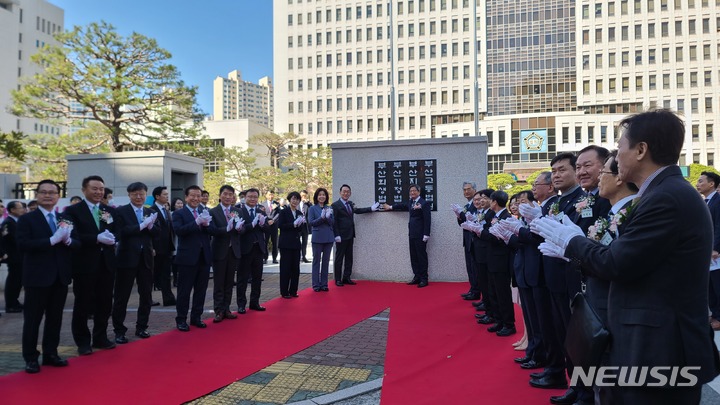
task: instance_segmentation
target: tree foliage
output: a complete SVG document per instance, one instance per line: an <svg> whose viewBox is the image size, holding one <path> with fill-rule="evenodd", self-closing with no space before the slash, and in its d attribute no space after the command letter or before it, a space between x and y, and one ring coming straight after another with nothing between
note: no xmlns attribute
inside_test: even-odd
<svg viewBox="0 0 720 405"><path fill-rule="evenodd" d="M251 144L256 144L265 146L267 149L267 156L269 156L272 167L278 169L280 168L283 158L287 156L287 146L290 144L300 144L304 143L304 139L293 133L285 133L281 135L273 133L265 133L261 134L257 134L250 137L249 142Z"/></svg>
<svg viewBox="0 0 720 405"><path fill-rule="evenodd" d="M27 152L23 142L26 138L26 135L21 132L16 131L12 131L7 133L3 132L0 132L0 159L4 160L9 159L20 161L24 160Z"/></svg>
<svg viewBox="0 0 720 405"><path fill-rule="evenodd" d="M320 147L315 149L293 149L289 151L287 157L283 160L282 165L288 170L283 176L285 180L281 182L283 187L286 191L297 191L306 190L312 193L316 189L320 187L324 187L330 190L332 186L332 173L331 150L326 147Z"/></svg>
<svg viewBox="0 0 720 405"><path fill-rule="evenodd" d="M113 26L103 21L60 33L55 36L60 45L47 45L30 58L33 62L43 67L43 71L24 81L20 89L13 92L13 114L42 119L47 121L60 120L73 126L82 126L89 121L98 122L103 128L98 134L105 138L112 151L123 151L127 146L136 149L157 149L170 142L198 138L200 133L200 115L195 106L196 88L184 84L176 67L168 63L171 54L158 46L155 40L136 33L124 37L118 34Z"/></svg>

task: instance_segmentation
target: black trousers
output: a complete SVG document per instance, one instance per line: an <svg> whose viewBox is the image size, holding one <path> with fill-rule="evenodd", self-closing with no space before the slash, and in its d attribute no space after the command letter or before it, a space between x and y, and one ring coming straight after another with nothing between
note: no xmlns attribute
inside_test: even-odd
<svg viewBox="0 0 720 405"><path fill-rule="evenodd" d="M19 307L20 303L18 299L22 288L22 263L18 263L14 261L7 262L8 272L7 278L6 278L4 294L5 298L6 308Z"/></svg>
<svg viewBox="0 0 720 405"><path fill-rule="evenodd" d="M114 292L114 300L112 312L112 318L113 328L116 335L125 334L128 329L124 324L127 313L127 305L134 285L137 280L137 289L139 297L139 301L136 324L136 330L140 331L148 329L149 316L152 304L152 296L153 274L152 269L147 267L141 256L137 266L132 268L117 268Z"/></svg>
<svg viewBox="0 0 720 405"><path fill-rule="evenodd" d="M307 227L307 224L303 224L301 230L301 258L305 260L307 255L307 248L309 236L309 231Z"/></svg>
<svg viewBox="0 0 720 405"><path fill-rule="evenodd" d="M39 354L37 347L39 332L39 328L44 316L45 320L42 344L42 352L44 356L57 355L62 323L63 310L69 288L57 279L54 284L48 287L25 287L25 305L23 313L24 319L22 339L22 354L25 361L34 361L38 359Z"/></svg>
<svg viewBox="0 0 720 405"><path fill-rule="evenodd" d="M107 329L112 309L114 278L114 273L107 268L103 258L96 272L87 274L77 274L73 276L73 291L75 298L71 325L74 341L78 347L86 347L91 345L91 341L99 343L103 343L107 338ZM93 329L91 334L88 324L88 317L93 314Z"/></svg>
<svg viewBox="0 0 720 405"><path fill-rule="evenodd" d="M477 269L470 251L464 250L466 269L470 286L469 293L479 296L482 295L478 284L478 280Z"/></svg>
<svg viewBox="0 0 720 405"><path fill-rule="evenodd" d="M709 303L710 309L712 313L712 317L716 319L720 319L720 270L717 270L709 272Z"/></svg>
<svg viewBox="0 0 720 405"><path fill-rule="evenodd" d="M529 287L517 287L520 295L522 312L528 339L528 343L526 351L527 356L539 363L546 364L546 351L542 337L542 333L534 295L534 289Z"/></svg>
<svg viewBox="0 0 720 405"><path fill-rule="evenodd" d="M155 287L160 289L162 294L163 304L168 305L174 303L176 299L171 286L172 256L171 252L166 254L157 254L154 258L154 281Z"/></svg>
<svg viewBox="0 0 720 405"><path fill-rule="evenodd" d="M245 308L248 304L246 293L249 278L251 278L250 306L254 306L259 305L259 300L261 291L263 270L263 257L265 256L257 243L254 243L249 253L243 255L240 260L239 270L237 274L237 298L238 308Z"/></svg>
<svg viewBox="0 0 720 405"><path fill-rule="evenodd" d="M284 296L297 294L299 281L300 269L300 260L301 250L297 249L286 249L280 248L280 261L279 265L280 269L280 293Z"/></svg>
<svg viewBox="0 0 720 405"><path fill-rule="evenodd" d="M502 271L498 272L488 271L488 282L489 295L494 306L493 315L497 322L507 326L514 326L515 321L514 310L512 299L511 281L509 271Z"/></svg>
<svg viewBox="0 0 720 405"><path fill-rule="evenodd" d="M348 279L350 279L352 274L353 260L353 251L354 237L347 240L343 240L335 244L334 269L334 277L336 282Z"/></svg>
<svg viewBox="0 0 720 405"><path fill-rule="evenodd" d="M236 273L238 270L240 259L236 257L232 250L233 249L229 249L226 258L222 260L213 260L213 305L215 313L219 313L230 312L230 306L232 302L232 297Z"/></svg>
<svg viewBox="0 0 720 405"><path fill-rule="evenodd" d="M272 252L272 257L273 261L277 260L278 254L277 239L278 241L278 226L275 224L268 226L266 230L264 231L265 235L265 239L266 243L272 243L272 248L267 247L264 257L267 261L270 252Z"/></svg>
<svg viewBox="0 0 720 405"><path fill-rule="evenodd" d="M477 277L477 284L481 294L483 303L485 304L486 310L486 314L490 316L494 317L493 310L495 310L497 303L491 298L489 293L488 278L488 268L486 262L481 262L477 261L477 258L473 255L475 269Z"/></svg>
<svg viewBox="0 0 720 405"><path fill-rule="evenodd" d="M418 238L410 238L409 241L410 259L413 272L415 278L421 281L428 282L428 258L426 250L427 243Z"/></svg>
<svg viewBox="0 0 720 405"><path fill-rule="evenodd" d="M560 369L560 372L565 373L565 369L570 367L566 360L564 345L566 334L566 328L571 314L570 309L570 302L567 293L562 293L550 292L550 297L551 305L549 317L550 325L554 335L553 344L558 352L558 355L553 359L557 363L547 365L553 367L553 369Z"/></svg>
<svg viewBox="0 0 720 405"><path fill-rule="evenodd" d="M209 270L210 264L205 261L204 254L201 250L198 261L194 266L178 265L178 285L176 309L177 311L176 322L186 322L188 311L190 309L190 316L191 322L197 322L201 320L209 279ZM190 307L190 297L192 291L192 306Z"/></svg>

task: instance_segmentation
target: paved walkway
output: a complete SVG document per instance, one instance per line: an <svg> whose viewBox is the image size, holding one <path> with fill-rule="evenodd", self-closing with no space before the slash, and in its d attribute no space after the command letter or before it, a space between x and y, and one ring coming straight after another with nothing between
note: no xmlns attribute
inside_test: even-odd
<svg viewBox="0 0 720 405"><path fill-rule="evenodd" d="M304 405L322 404L367 405L379 403L388 326L391 310L386 310L329 338L229 385L190 402L194 404L279 404L294 403ZM22 314L7 314L3 312L0 322L0 375L22 371L25 365L21 355ZM175 307L152 307L149 332L154 335L175 329ZM72 359L77 353L70 331L73 296L71 287L66 304L59 351L61 356ZM265 265L261 303L279 297L278 265ZM720 378L703 388L703 405L720 403ZM130 300L126 326L133 330L138 298L134 293ZM311 287L310 264L301 264L300 290ZM212 281L210 281L205 305L210 319L212 304ZM161 301L160 292L153 292L154 300ZM720 348L720 331L716 335L716 341ZM330 295L339 288L330 285ZM4 308L4 302L0 294L0 308ZM131 343L138 338L128 334ZM341 288L363 288L359 285ZM467 305L459 300L458 305ZM109 338L114 337L110 329ZM120 347L113 350L124 350Z"/></svg>

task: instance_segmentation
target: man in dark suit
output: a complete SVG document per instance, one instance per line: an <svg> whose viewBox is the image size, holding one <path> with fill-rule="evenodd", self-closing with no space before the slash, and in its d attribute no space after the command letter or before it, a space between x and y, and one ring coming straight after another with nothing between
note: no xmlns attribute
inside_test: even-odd
<svg viewBox="0 0 720 405"><path fill-rule="evenodd" d="M263 259L267 254L267 247L263 231L268 227L267 216L262 206L258 204L259 190L252 187L246 191L245 203L241 211L245 230L241 236L241 253L240 264L237 277L237 292L238 314L246 314L247 297L246 292L248 282L251 278L250 310L263 311L267 309L259 304L262 283Z"/></svg>
<svg viewBox="0 0 720 405"><path fill-rule="evenodd" d="M376 202L372 207L360 208L355 207L353 202L349 200L352 193L350 186L344 183L340 189L340 199L332 204L333 214L334 219L333 227L335 238L334 277L336 286L341 287L346 284L353 285L357 284L351 279L353 262L353 246L355 235L354 214L362 214L377 211L379 204Z"/></svg>
<svg viewBox="0 0 720 405"><path fill-rule="evenodd" d="M464 300L479 300L481 297L481 292L478 285L477 269L476 269L472 258L471 247L473 232L463 228L463 248L465 256L466 271L468 276L470 287L467 293L460 295ZM457 205L453 205L458 225L462 225L466 220L466 213L475 214L477 210L473 204L473 197L476 191L476 184L469 182L463 182L463 194L467 202L463 207Z"/></svg>
<svg viewBox="0 0 720 405"><path fill-rule="evenodd" d="M213 278L214 282L213 297L215 315L213 320L214 324L220 322L224 319L236 319L237 315L233 314L230 310L235 277L239 264L242 249L240 239L240 233L243 229L243 221L239 210L232 205L235 198L235 191L233 187L228 185L223 185L220 189L220 204L210 210L215 226L215 231L212 241L213 263Z"/></svg>
<svg viewBox="0 0 720 405"><path fill-rule="evenodd" d="M112 349L116 344L107 338L107 327L112 308L114 277L116 269L114 209L100 202L105 194L104 180L99 176L94 175L82 179L83 202L67 207L64 213L72 222L78 238L82 244L80 249L73 251L73 292L75 297L72 320L72 333L80 355L88 355L92 353L92 347L103 349ZM91 315L94 323L92 335L88 327L88 320Z"/></svg>
<svg viewBox="0 0 720 405"><path fill-rule="evenodd" d="M151 337L147 330L152 303L153 267L153 239L159 235L159 229L154 226L159 215L150 209L143 206L147 195L147 186L140 182L133 182L127 188L130 204L122 206L116 209L116 228L119 238L117 257L117 267L112 318L115 335L115 343L120 344L129 343L126 336L127 328L124 324L127 311L127 305L133 286L136 281L139 298L135 336L145 339Z"/></svg>
<svg viewBox="0 0 720 405"><path fill-rule="evenodd" d="M311 263L306 257L308 240L310 233L310 225L306 222L300 227L301 237L301 259L303 263ZM300 192L301 200L299 205L299 209L302 213L303 217L308 218L308 214L310 206L313 205L309 201L308 197L308 193L305 189Z"/></svg>
<svg viewBox="0 0 720 405"><path fill-rule="evenodd" d="M514 310L512 299L511 279L512 265L509 247L501 240L490 233L489 227L485 227L480 235L481 239L489 242L488 259L488 292L492 302L496 304L494 311L494 316L496 323L488 328L488 332L495 333L499 336L504 337L516 334ZM491 194L490 198L491 202L490 208L495 214L490 224L506 219L511 216L506 207L509 197L504 191L498 190Z"/></svg>
<svg viewBox="0 0 720 405"><path fill-rule="evenodd" d="M169 200L169 193L166 186L158 186L153 191L153 196L156 202L149 208L153 211L158 214L154 227L158 228L157 236L153 240L153 247L155 251L153 276L155 287L161 290L163 299L163 306L172 306L176 305L176 299L171 287L171 277L172 255L175 248L175 235L172 226L172 219L166 207Z"/></svg>
<svg viewBox="0 0 720 405"><path fill-rule="evenodd" d="M711 319L710 323L714 330L720 330L720 271L717 270L717 263L720 257L720 196L716 191L717 187L720 186L720 177L717 173L705 171L701 173L696 184L696 188L702 195L707 205L711 215L713 228L713 250L711 258L716 265L711 267L709 287L709 302L711 313Z"/></svg>
<svg viewBox="0 0 720 405"><path fill-rule="evenodd" d="M36 373L40 371L38 360L37 344L40 324L45 316L45 320L42 345L43 364L58 367L68 366L68 362L58 356L57 348L59 344L63 310L71 278L71 248L78 248L80 243L73 235L72 227L66 223L58 223L55 208L59 199L60 187L53 180L43 180L38 185L36 192L39 208L31 213L21 216L17 224L17 244L23 255L23 284L25 288L25 301L22 346L23 357L26 362L26 373Z"/></svg>
<svg viewBox="0 0 720 405"><path fill-rule="evenodd" d="M280 207L277 201L275 201L273 192L269 191L266 194L266 200L261 204L267 217L267 226L263 228L265 233L265 241L271 245L272 259L272 264L277 264L278 250L277 244L278 232L278 227L273 218L279 213ZM267 263L270 251L266 245L264 263Z"/></svg>
<svg viewBox="0 0 720 405"><path fill-rule="evenodd" d="M475 208L475 212L469 219L476 218L472 221L481 225L481 229L476 232L471 230L470 248L475 270L475 275L477 279L476 283L483 299L481 302L476 302L472 304L476 309L476 311L485 311L486 313L478 318L478 323L483 324L487 324L494 323L492 303L488 293L488 271L487 266L489 243L479 237L482 229L489 228L491 220L494 218L494 212L490 208L490 197L495 190L491 189L484 189L475 193L473 197L473 204Z"/></svg>
<svg viewBox="0 0 720 405"><path fill-rule="evenodd" d="M607 365L618 367L697 367L686 371L696 379L683 378L681 382L691 385L685 387L668 384L670 371L661 372L668 377L664 384L652 375L640 386L613 386L600 388L611 391L612 402L618 404L699 404L702 384L713 380L720 371L720 360L707 319L708 270L713 248L712 222L706 206L683 177L677 163L684 143L684 122L669 110L654 110L625 118L618 125L624 132L618 143L619 179L640 185L637 201L628 218L623 232L608 246L586 238L578 226L541 220L532 224L532 229L546 239L545 248L552 249L579 263L585 274L609 280L611 284L608 297L608 328L612 336ZM672 299L668 299L668 292L672 292Z"/></svg>
<svg viewBox="0 0 720 405"><path fill-rule="evenodd" d="M23 305L18 300L20 292L22 288L22 254L18 251L16 242L17 224L17 220L25 213L25 209L20 201L10 201L7 205L7 211L8 215L0 227L0 233L2 241L3 258L8 268L8 273L5 284L5 293L6 313L17 313L22 312Z"/></svg>
<svg viewBox="0 0 720 405"><path fill-rule="evenodd" d="M414 277L408 284L413 285L417 284L418 288L422 288L428 286L428 258L426 249L427 243L430 237L431 225L431 208L429 203L420 196L421 192L419 186L412 184L409 188L409 194L410 200L406 203L400 203L391 205L385 204L383 206L384 210L391 211L409 211L408 233L409 239L410 259Z"/></svg>
<svg viewBox="0 0 720 405"><path fill-rule="evenodd" d="M172 214L173 226L178 238L178 245L175 263L178 267L178 284L176 325L178 330L185 332L190 330L187 321L187 317L190 306L190 296L192 291L192 306L190 310L190 325L200 328L207 328L206 324L201 319L209 277L209 271L212 260L212 254L210 242L211 235L215 232L215 226L209 213L200 206L201 188L195 185L185 188L185 206Z"/></svg>

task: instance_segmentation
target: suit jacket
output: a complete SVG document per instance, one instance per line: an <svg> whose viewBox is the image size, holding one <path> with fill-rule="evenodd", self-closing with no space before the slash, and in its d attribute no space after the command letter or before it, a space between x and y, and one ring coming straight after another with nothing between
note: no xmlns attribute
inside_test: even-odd
<svg viewBox="0 0 720 405"><path fill-rule="evenodd" d="M572 298L576 292L580 291L581 280L582 276L578 271L566 271L574 266L561 259L543 256L545 281L548 288L551 293L567 293ZM572 192L558 197L559 210L575 222L579 214L576 211L574 206L585 193L579 186Z"/></svg>
<svg viewBox="0 0 720 405"><path fill-rule="evenodd" d="M244 232L247 222L240 232L232 228L228 233L227 228L228 222L222 204L220 204L209 210L213 219L212 221L215 225L212 241L213 260L217 261L224 260L231 251L238 260L241 256L242 252L240 233ZM241 211L231 206L229 211L241 215Z"/></svg>
<svg viewBox="0 0 720 405"><path fill-rule="evenodd" d="M116 266L115 247L97 243L97 235L107 230L118 237L116 230L114 218L115 216L115 210L107 205L100 203L98 207L100 211L101 215L109 216L107 221L99 220L99 228L96 224L93 215L85 201L84 200L79 203L74 205L68 206L63 213L73 224L74 229L81 244L80 249L74 250L72 262L73 274L88 274L97 272L102 259L105 264L108 271L115 272Z"/></svg>
<svg viewBox="0 0 720 405"><path fill-rule="evenodd" d="M306 224L302 224L299 228L292 225L296 218L302 216L302 212L299 210L295 210L296 217L293 217L293 213L290 205L280 211L277 222L280 232L278 240L278 247L282 249L301 249L301 235L302 231L301 228Z"/></svg>
<svg viewBox="0 0 720 405"><path fill-rule="evenodd" d="M334 234L333 229L334 217L326 218L321 218L323 207L317 204L312 206L309 208L308 223L311 227L312 231L312 243L334 243Z"/></svg>
<svg viewBox="0 0 720 405"><path fill-rule="evenodd" d="M473 232L472 238L471 245L473 256L475 261L481 263L487 263L490 246L489 240L483 239L478 235ZM495 216L495 212L488 208L487 211L483 217L484 222L483 227L483 231L489 229L492 220ZM480 213L479 209L476 213Z"/></svg>
<svg viewBox="0 0 720 405"><path fill-rule="evenodd" d="M720 193L715 193L711 199L707 204L709 210L711 215L713 227L713 250L720 252Z"/></svg>
<svg viewBox="0 0 720 405"><path fill-rule="evenodd" d="M9 216L1 223L0 232L2 243L2 252L0 252L0 256L7 255L8 257L5 261L10 264L16 265L20 265L22 261L22 258L19 251L18 251L16 239L17 233L17 224L16 220Z"/></svg>
<svg viewBox="0 0 720 405"><path fill-rule="evenodd" d="M487 223L480 235L480 239L487 241L489 245L488 254L488 272L500 273L505 272L511 273L512 264L510 254L510 248L504 241L499 239L490 233L489 230L492 221L506 219L511 216L507 209L505 209L498 214L496 213L493 219Z"/></svg>
<svg viewBox="0 0 720 405"><path fill-rule="evenodd" d="M264 225L256 224L253 228L252 223L254 218L250 217L249 208L246 204L240 211L244 220L245 220L244 230L240 237L241 241L241 253L245 255L250 253L253 245L257 244L264 256L267 253L267 245L264 234L265 231L268 227L267 220ZM261 205L255 205L255 216L260 215L266 216L264 209Z"/></svg>
<svg viewBox="0 0 720 405"><path fill-rule="evenodd" d="M172 216L173 220L173 226L178 238L178 245L175 260L175 264L186 266L193 266L197 264L202 253L206 264L211 264L212 260L212 252L210 242L211 235L216 231L212 220L207 227L197 225L193 214L187 205L181 209L174 212ZM199 205L197 208L198 216L205 210Z"/></svg>
<svg viewBox="0 0 720 405"><path fill-rule="evenodd" d="M608 365L645 367L662 366L699 366L701 370L692 372L702 384L709 381L720 373L720 360L708 319L708 276L713 240L711 218L703 200L698 198L696 190L684 179L678 166L670 166L658 174L645 191L630 214L623 232L608 247L580 236L573 238L566 249L565 255L579 261L585 274L609 280L610 288L608 299L608 327L615 343L611 345Z"/></svg>
<svg viewBox="0 0 720 405"><path fill-rule="evenodd" d="M425 235L429 236L431 229L431 206L420 196L417 203L413 203L410 201L403 203L393 204L392 209L402 211L409 211L408 234L410 239L422 239Z"/></svg>
<svg viewBox="0 0 720 405"><path fill-rule="evenodd" d="M543 257L538 248L539 244L544 241L541 237L536 234L532 233L528 227L523 227L519 230L518 241L521 245L521 249L524 254L524 264L523 268L525 280L529 287L538 287L545 286L544 265ZM542 216L548 216L550 208L558 199L558 196L551 196L542 207Z"/></svg>
<svg viewBox="0 0 720 405"><path fill-rule="evenodd" d="M175 249L175 234L172 225L172 219L171 212L165 209L165 213L168 215L168 219L163 218L163 214L156 204L154 204L149 208L158 214L154 227L158 228L157 236L154 237L153 242L153 246L157 256L170 256Z"/></svg>
<svg viewBox="0 0 720 405"><path fill-rule="evenodd" d="M160 230L154 223L152 229L140 229L134 206L129 204L119 207L115 210L117 223L116 228L118 232L117 265L118 268L135 268L142 257L146 267L150 269L154 267L154 261L153 239L159 236ZM150 215L154 212L149 208L143 206L143 218Z"/></svg>
<svg viewBox="0 0 720 405"><path fill-rule="evenodd" d="M314 205L308 202L307 202L305 203L301 205L303 205L302 209L298 208L301 211L303 216L307 219L309 215L309 210ZM307 221L300 226L300 232L306 235L310 232L311 228L309 221Z"/></svg>
<svg viewBox="0 0 720 405"><path fill-rule="evenodd" d="M80 249L81 243L77 238L75 229L71 235L71 243L68 247L63 241L53 246L49 241L53 233L42 211L38 209L20 217L17 224L17 245L23 255L23 264L22 283L24 287L48 287L52 285L58 280L65 285L70 285L72 274L71 266L72 256L71 250ZM58 214L58 218L62 218L62 214Z"/></svg>
<svg viewBox="0 0 720 405"><path fill-rule="evenodd" d="M471 252L472 239L474 234L474 232L463 229L463 245L465 252ZM464 216L464 213L467 212L474 214L477 212L477 208L473 205L472 200L464 206L464 210L461 217L457 218L457 221L459 226L467 220Z"/></svg>
<svg viewBox="0 0 720 405"><path fill-rule="evenodd" d="M341 198L331 205L333 210L334 226L333 228L335 237L340 236L342 241L344 241L355 238L354 214L360 214L372 212L371 208L367 207L363 208L357 208L352 201L348 200L352 210L349 214Z"/></svg>

